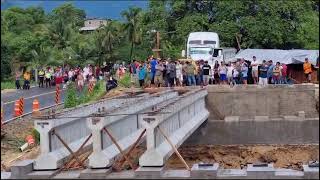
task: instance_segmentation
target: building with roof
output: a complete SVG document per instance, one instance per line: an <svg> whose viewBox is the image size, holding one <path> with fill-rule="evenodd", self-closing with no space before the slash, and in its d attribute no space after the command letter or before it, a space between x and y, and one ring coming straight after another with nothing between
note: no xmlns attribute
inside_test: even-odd
<svg viewBox="0 0 320 180"><path fill-rule="evenodd" d="M82 27L78 30L83 31L92 31L96 30L101 27L107 25L107 22L110 20L103 19L94 18L90 19L86 19L84 23L84 27Z"/></svg>

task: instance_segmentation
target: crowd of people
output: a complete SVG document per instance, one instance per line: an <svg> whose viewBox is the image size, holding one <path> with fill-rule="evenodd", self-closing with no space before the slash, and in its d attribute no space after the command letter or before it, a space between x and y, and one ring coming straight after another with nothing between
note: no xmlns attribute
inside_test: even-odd
<svg viewBox="0 0 320 180"><path fill-rule="evenodd" d="M119 64L107 64L103 66L94 66L89 64L82 68L80 66L76 67L64 66L40 68L38 71L38 84L39 88L49 88L57 84L63 84L64 88L69 82L75 82L77 89L81 91L85 83L94 83L98 80L107 79L107 90L117 86L117 79L122 79L129 70L131 77L131 82L137 84L142 88L153 87L198 86L196 85L206 86L209 84L223 84L233 86L240 84L248 84L248 77L252 78L252 84L258 84L264 86L268 84L287 84L288 80L287 65L283 63L263 60L260 64L254 55L251 62L244 59L239 59L234 62L220 62L216 61L212 68L208 63L208 61L200 60L199 61L185 60L162 59L151 56L144 61L133 60L129 65ZM311 82L312 65L306 57L303 67L307 81ZM24 83L22 89L29 89L32 73L26 70L23 74ZM20 83L21 75L18 71L16 74L16 88L21 89ZM115 73L115 78L111 77L113 69Z"/></svg>
<svg viewBox="0 0 320 180"><path fill-rule="evenodd" d="M176 60L155 58L152 56L145 61L139 61L135 60L130 64L129 68L133 81L138 81L141 88L142 87L163 87L186 86L194 86L198 85L205 86L209 84L228 84L233 87L238 84L248 84L248 77L251 77L253 80L252 84L258 84L264 86L268 84L287 84L288 80L287 65L279 62L274 63L272 60L264 60L259 64L254 55L251 62L244 59L239 59L234 62L220 62L216 61L212 68L207 61L202 60L196 61L182 61ZM312 70L311 65L307 57L303 66L308 82L311 82L311 74ZM125 67L119 67L119 77L125 73Z"/></svg>
<svg viewBox="0 0 320 180"><path fill-rule="evenodd" d="M72 67L67 65L63 67L62 66L54 67L45 67L39 69L37 73L38 79L38 88L50 88L58 84L62 84L64 89L68 83L75 82L77 89L81 91L83 88L85 83L89 83L90 82L94 83L98 80L102 80L106 76L110 74L112 68L111 63L103 66L95 66L88 64L82 68L80 66L76 67ZM35 78L35 73L25 70L23 73L23 85L21 88L20 82L22 73L16 71L16 89L30 89L30 85L31 77Z"/></svg>

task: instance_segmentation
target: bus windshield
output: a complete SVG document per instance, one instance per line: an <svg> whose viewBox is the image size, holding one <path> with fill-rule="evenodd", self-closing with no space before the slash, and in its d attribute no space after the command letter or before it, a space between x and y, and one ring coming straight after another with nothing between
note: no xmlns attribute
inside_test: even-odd
<svg viewBox="0 0 320 180"><path fill-rule="evenodd" d="M191 48L190 49L190 55L197 54L209 55L210 54L211 56L212 52L211 48L203 47L193 47Z"/></svg>

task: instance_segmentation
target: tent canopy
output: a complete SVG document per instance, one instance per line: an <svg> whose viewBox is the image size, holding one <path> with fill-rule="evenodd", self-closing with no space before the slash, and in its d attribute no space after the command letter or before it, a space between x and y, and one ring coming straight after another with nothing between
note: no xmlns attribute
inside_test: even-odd
<svg viewBox="0 0 320 180"><path fill-rule="evenodd" d="M299 64L304 63L305 58L307 57L312 64L316 65L317 58L319 57L319 50L290 50L270 49L244 49L246 50L242 50L238 53L236 55L233 59L230 60L234 61L240 58L244 58L245 60L252 61L252 56L256 56L258 63L262 63L263 60L271 60L274 62L278 62L288 64Z"/></svg>

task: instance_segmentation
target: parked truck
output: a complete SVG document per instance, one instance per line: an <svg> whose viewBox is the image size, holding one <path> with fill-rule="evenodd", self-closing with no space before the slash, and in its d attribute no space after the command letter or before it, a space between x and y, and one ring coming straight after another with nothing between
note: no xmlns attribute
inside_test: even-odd
<svg viewBox="0 0 320 180"><path fill-rule="evenodd" d="M203 60L208 61L209 64L213 66L215 61L218 60L219 62L223 61L227 61L235 56L237 52L235 48L221 48L220 46L220 42L218 34L214 32L193 32L189 34L186 46L186 50L182 50L182 57L196 61Z"/></svg>

